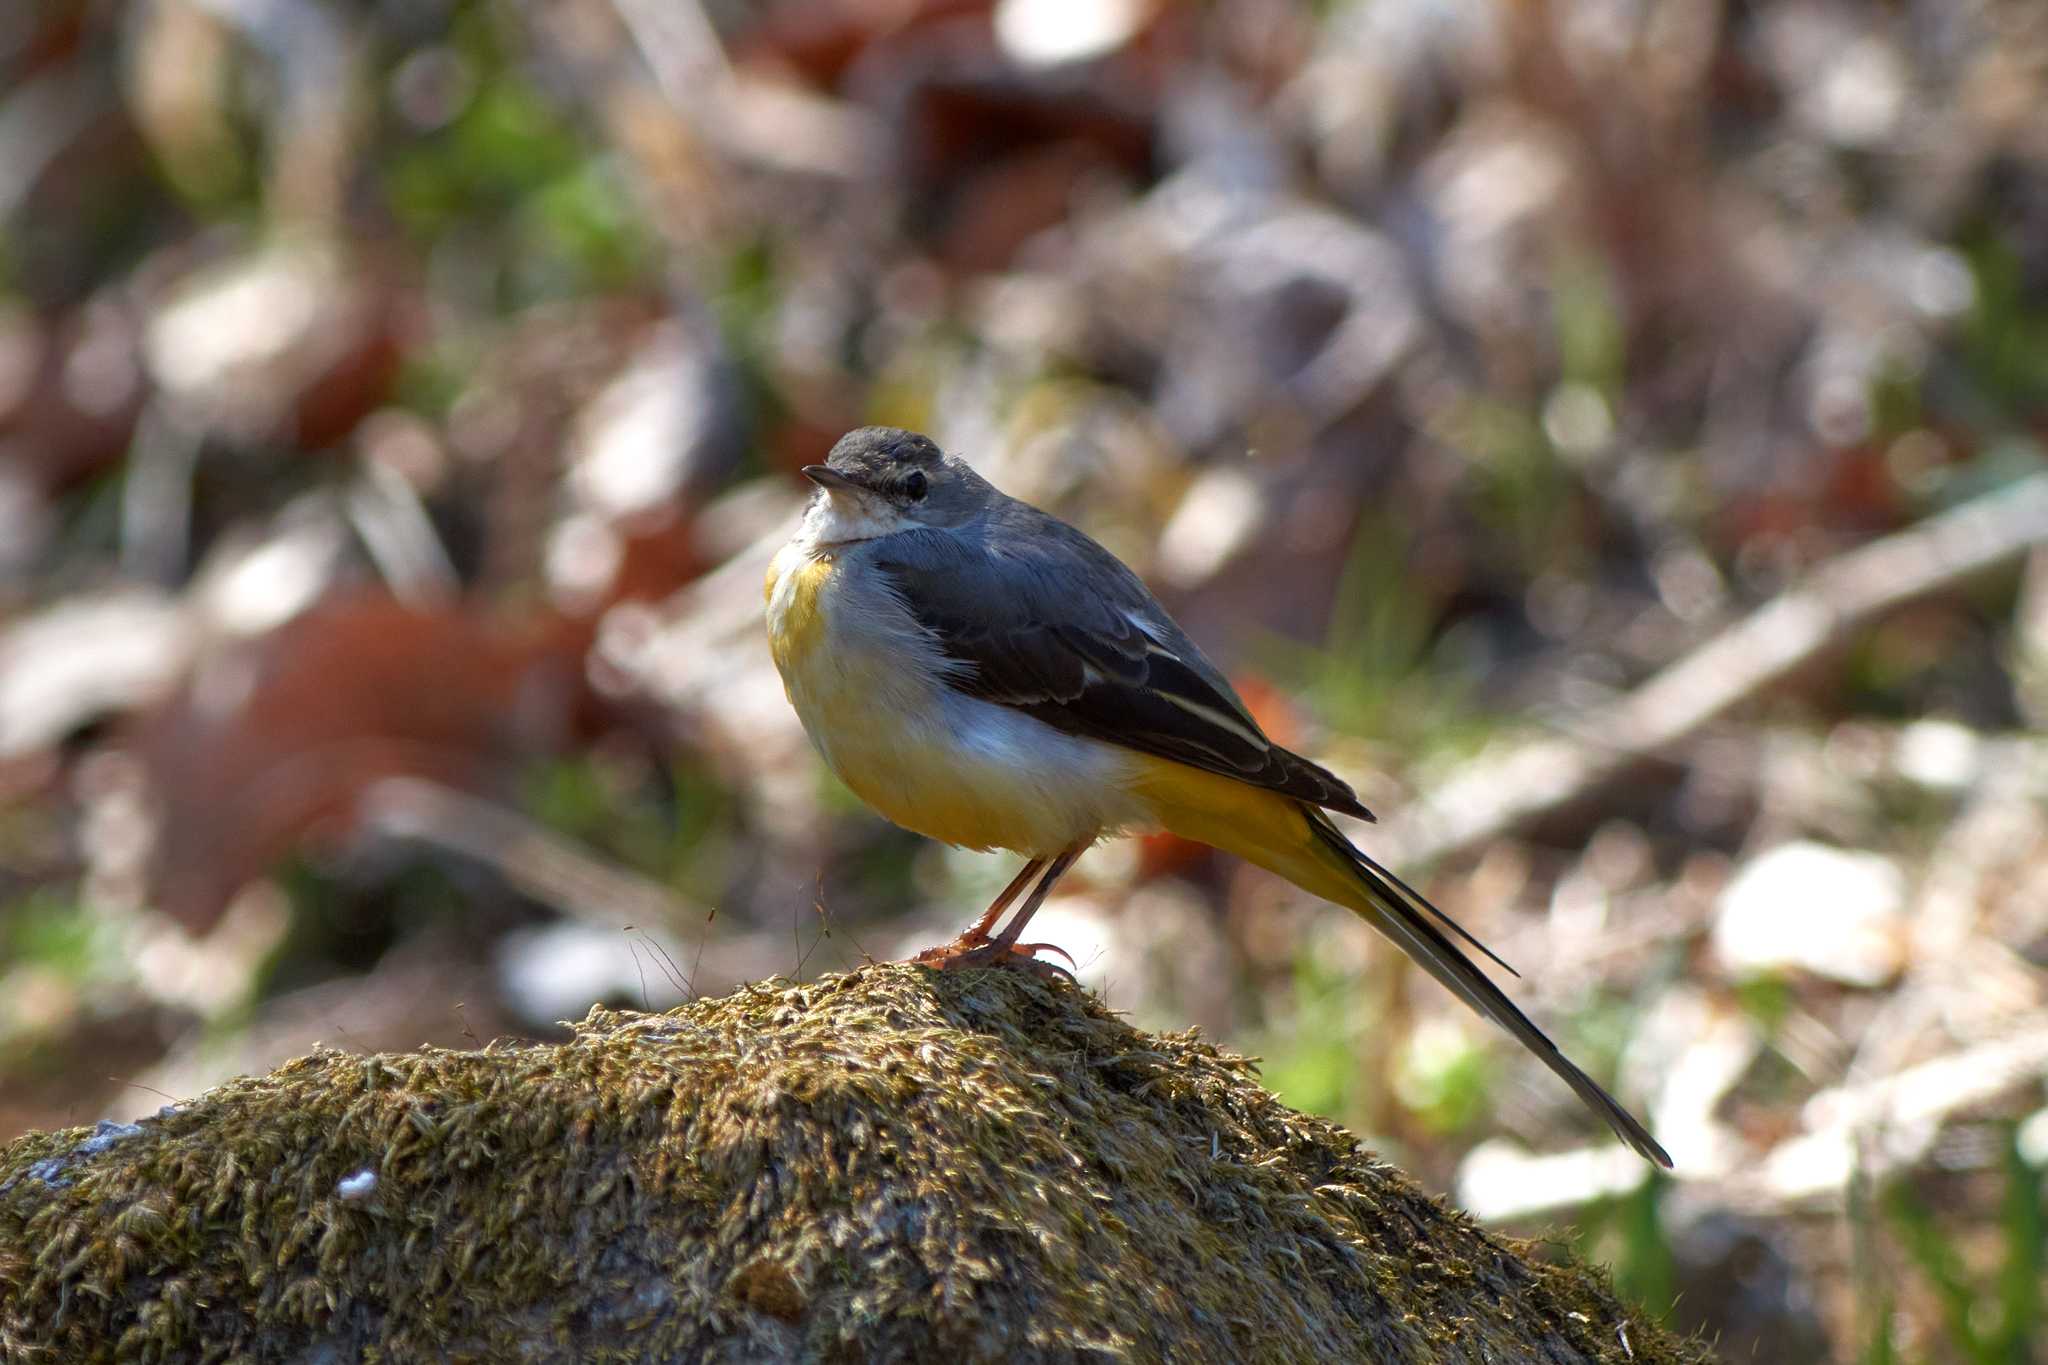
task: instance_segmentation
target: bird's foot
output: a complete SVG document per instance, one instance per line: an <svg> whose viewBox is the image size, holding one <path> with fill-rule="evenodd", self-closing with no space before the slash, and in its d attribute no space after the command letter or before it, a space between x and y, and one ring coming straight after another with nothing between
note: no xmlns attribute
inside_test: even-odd
<svg viewBox="0 0 2048 1365"><path fill-rule="evenodd" d="M1048 943L1019 944L971 931L950 942L925 950L910 958L911 962L941 970L987 967L1025 971L1042 979L1076 982L1071 955L1056 945ZM1042 952L1056 953L1067 960L1069 966L1065 968L1036 956Z"/></svg>

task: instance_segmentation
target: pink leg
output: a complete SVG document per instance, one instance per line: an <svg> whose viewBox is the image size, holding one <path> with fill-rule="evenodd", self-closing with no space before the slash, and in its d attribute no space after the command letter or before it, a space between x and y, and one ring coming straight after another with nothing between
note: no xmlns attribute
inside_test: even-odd
<svg viewBox="0 0 2048 1365"><path fill-rule="evenodd" d="M1046 865L1047 859L1035 858L1027 861L1009 884L997 896L978 919L960 936L964 940L978 940L987 938L1004 911L1030 881Z"/></svg>
<svg viewBox="0 0 2048 1365"><path fill-rule="evenodd" d="M1041 950L1065 953L1052 944L1019 944L1018 938L1051 891L1086 846L1069 849L1051 860L1032 860L970 929L953 942L919 953L912 961L946 970L967 967L1005 967L1030 971L1040 975L1073 978L1070 972L1034 957ZM1007 905L1042 866L1045 873L1010 922L992 939L988 932Z"/></svg>

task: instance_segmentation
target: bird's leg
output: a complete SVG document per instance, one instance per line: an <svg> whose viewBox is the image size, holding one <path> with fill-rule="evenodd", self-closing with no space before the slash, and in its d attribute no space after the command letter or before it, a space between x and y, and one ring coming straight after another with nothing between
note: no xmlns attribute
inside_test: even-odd
<svg viewBox="0 0 2048 1365"><path fill-rule="evenodd" d="M1049 860L1032 859L976 923L953 942L917 954L912 961L943 969L978 966L1004 966L1025 969L1044 976L1062 976L1072 979L1072 973L1036 959L1035 954L1042 950L1065 953L1052 944L1018 944L1018 937L1052 890L1086 846L1069 849ZM1012 899L1042 867L1045 871L1026 901L1000 933L991 939L988 932Z"/></svg>
<svg viewBox="0 0 2048 1365"><path fill-rule="evenodd" d="M949 943L920 952L911 961L943 967L955 964L955 960L965 954L989 947L993 942L990 932L1014 899L1045 867L1049 859L1033 858L1026 862L1012 880L996 897L975 922Z"/></svg>
<svg viewBox="0 0 2048 1365"><path fill-rule="evenodd" d="M1033 858L1026 862L1010 883L1000 892L983 913L961 936L962 940L983 940L987 938L1004 911L1015 898L1046 865L1047 859Z"/></svg>
<svg viewBox="0 0 2048 1365"><path fill-rule="evenodd" d="M1077 847L1066 850L1052 859L1045 873L1024 903L996 937L994 941L1013 952L1021 951L1026 953L1047 945L1030 945L1020 950L1016 943L1027 924L1048 896L1052 888L1066 873L1084 850Z"/></svg>

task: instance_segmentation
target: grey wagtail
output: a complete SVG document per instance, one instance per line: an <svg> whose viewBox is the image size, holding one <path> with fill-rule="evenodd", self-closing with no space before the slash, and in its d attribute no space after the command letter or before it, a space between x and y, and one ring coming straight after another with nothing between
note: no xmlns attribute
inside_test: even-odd
<svg viewBox="0 0 2048 1365"><path fill-rule="evenodd" d="M1270 741L1227 681L1126 565L1076 528L1003 493L922 434L870 426L848 433L807 476L818 486L795 535L773 560L764 585L772 655L803 726L831 769L861 798L900 826L959 847L1014 850L1029 859L1014 880L955 943L919 956L940 966L1026 965L1043 945L1018 942L1027 923L1066 869L1101 836L1155 827L1232 852L1360 915L1472 1008L1507 1030L1555 1072L1639 1154L1667 1168L1672 1162L1644 1126L1554 1045L1454 942L1452 936L1501 961L1419 893L1353 846L1325 812L1374 819L1341 778ZM996 922L1035 877L1029 896L999 933Z"/></svg>

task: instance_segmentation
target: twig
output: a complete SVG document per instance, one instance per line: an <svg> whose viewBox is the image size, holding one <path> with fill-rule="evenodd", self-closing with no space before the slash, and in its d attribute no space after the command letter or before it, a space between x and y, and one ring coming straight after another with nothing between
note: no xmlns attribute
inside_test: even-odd
<svg viewBox="0 0 2048 1365"><path fill-rule="evenodd" d="M698 0L666 0L661 4L642 0L613 0L613 7L666 99L676 109L700 114L730 95L733 73L718 35Z"/></svg>
<svg viewBox="0 0 2048 1365"><path fill-rule="evenodd" d="M175 585L186 570L191 528L192 484L202 443L201 432L178 419L161 398L151 400L143 411L135 432L121 502L121 558L123 571L132 578L161 585Z"/></svg>
<svg viewBox="0 0 2048 1365"><path fill-rule="evenodd" d="M63 66L10 88L7 98L0 105L0 224L8 224L61 154L90 129L110 97L107 79L93 63L81 69Z"/></svg>
<svg viewBox="0 0 2048 1365"><path fill-rule="evenodd" d="M428 606L452 603L460 593L460 580L450 554L415 487L400 473L380 461L369 460L346 496L344 507L371 560L395 595L411 606Z"/></svg>
<svg viewBox="0 0 2048 1365"><path fill-rule="evenodd" d="M1822 1092L1807 1103L1805 1113L1817 1120L1809 1134L1783 1142L1750 1168L1748 1176L1730 1191L1739 1199L1747 1196L1770 1208L1846 1188L1859 1170L1878 1176L1923 1157L1947 1116L2048 1076L2048 1030L2035 1028L1937 1058L1870 1081Z"/></svg>
<svg viewBox="0 0 2048 1365"><path fill-rule="evenodd" d="M1684 739L1841 641L1870 619L1919 597L1947 588L2048 542L2048 476L2035 475L1840 556L1623 697L1568 726L1578 739L1537 739L1500 758L1480 760L1438 791L1422 810L1388 823L1385 837L1404 861L1428 863L1471 847L1558 809L1620 774L1634 761Z"/></svg>
<svg viewBox="0 0 2048 1365"><path fill-rule="evenodd" d="M421 778L390 778L375 783L360 800L362 826L387 836L422 842L481 862L524 892L587 921L630 928L637 924L680 925L703 910L649 879L601 861L513 811Z"/></svg>
<svg viewBox="0 0 2048 1365"><path fill-rule="evenodd" d="M851 103L808 94L794 85L768 82L733 69L719 36L697 0L612 0L613 8L666 102L708 138L726 158L780 172L854 181L870 173L879 161L882 136L872 116Z"/></svg>
<svg viewBox="0 0 2048 1365"><path fill-rule="evenodd" d="M1880 1077L1820 1092L1803 1107L1809 1129L1761 1152L1744 1149L1739 1160L1694 1165L1682 1157L1675 1178L1714 1190L1713 1203L1758 1213L1774 1213L1815 1198L1853 1198L1858 1180L1880 1176L1924 1158L1948 1116L2048 1077L2048 1030L2035 1026ZM1467 1157L1459 1176L1458 1203L1484 1220L1530 1219L1631 1192L1649 1177L1646 1166L1612 1144L1532 1155L1504 1141L1483 1144Z"/></svg>

